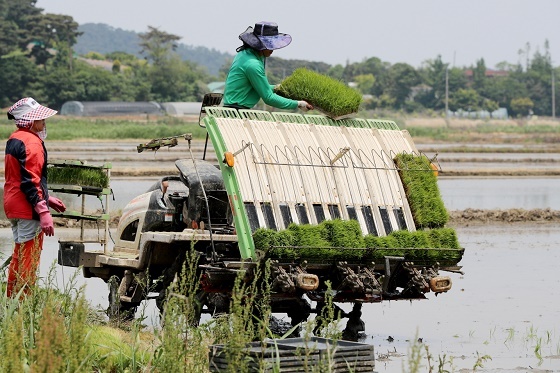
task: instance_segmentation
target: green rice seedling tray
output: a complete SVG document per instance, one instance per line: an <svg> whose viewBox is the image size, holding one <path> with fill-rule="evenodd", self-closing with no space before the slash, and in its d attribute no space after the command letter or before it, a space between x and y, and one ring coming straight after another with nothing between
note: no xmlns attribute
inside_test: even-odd
<svg viewBox="0 0 560 373"><path fill-rule="evenodd" d="M464 250L460 247L455 230L451 228L428 229L412 232L405 230L395 231L388 235L383 237L371 235L363 236L358 222L354 220L345 221L336 219L325 221L318 225L300 225L292 224L285 230L278 231L262 228L255 231L253 235L256 249L265 252L267 257L282 260L309 260L315 262L330 262L342 260L351 262L368 261L380 262L386 256L401 256L408 260L425 264L438 262L444 266L454 266L461 260Z"/></svg>
<svg viewBox="0 0 560 373"><path fill-rule="evenodd" d="M437 183L437 178L432 169L428 158L422 155L405 154L401 153L396 156L395 159L404 188L417 229L430 228L441 228L448 222L449 216L442 199Z"/></svg>
<svg viewBox="0 0 560 373"><path fill-rule="evenodd" d="M49 184L48 186L49 190L56 192L72 194L76 194L97 195L95 196L104 195L111 195L111 188L103 188L83 186L76 185L54 184Z"/></svg>
<svg viewBox="0 0 560 373"><path fill-rule="evenodd" d="M54 189L54 185L64 189L68 193L75 193L80 192L92 194L99 194L105 189L109 187L109 169L111 169L111 164L105 164L101 166L94 166L88 165L81 161L60 161L58 162L49 162L47 169L47 179L50 189Z"/></svg>
<svg viewBox="0 0 560 373"><path fill-rule="evenodd" d="M299 68L294 71L294 73L282 81L280 85L275 90L277 94L295 100L304 100L313 105L319 111L323 113L327 116L336 120L348 117L357 112L362 100L361 94L356 90L349 87L343 83L325 75L320 74L305 68Z"/></svg>

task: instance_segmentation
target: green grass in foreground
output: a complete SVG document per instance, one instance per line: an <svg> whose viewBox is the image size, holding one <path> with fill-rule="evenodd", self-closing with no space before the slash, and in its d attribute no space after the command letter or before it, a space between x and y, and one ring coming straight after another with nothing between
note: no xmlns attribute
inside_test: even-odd
<svg viewBox="0 0 560 373"><path fill-rule="evenodd" d="M250 363L242 350L249 342L277 337L269 328L270 305L269 262L255 272L255 280L246 282L241 273L236 280L228 314L216 317L200 325L193 322L197 306L198 278L196 272L196 253L191 251L177 280L167 292L163 325L145 326L148 319L142 308L140 317L131 322L118 322L108 323L102 315L88 304L84 296L84 289L76 286L78 269L60 290L55 284L54 263L48 276L33 288L29 296L6 298L5 289L0 286L0 372L112 372L116 373L155 372L208 372L208 348L215 343L223 345L231 372L248 372ZM331 312L324 313L320 320L312 320L303 324L304 338L309 337L317 324L321 327L318 337L337 338L341 334L338 328L324 327L334 324L332 299L326 297ZM5 274L0 273L0 284L5 284ZM316 372L315 367L310 365L309 372Z"/></svg>

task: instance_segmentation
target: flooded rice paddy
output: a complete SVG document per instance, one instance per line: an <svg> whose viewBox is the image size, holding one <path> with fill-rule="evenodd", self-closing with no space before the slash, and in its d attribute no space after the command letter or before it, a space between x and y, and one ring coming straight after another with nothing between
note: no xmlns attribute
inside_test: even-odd
<svg viewBox="0 0 560 373"><path fill-rule="evenodd" d="M464 274L451 274L453 286L450 292L436 297L430 294L426 301L395 301L364 305L362 310L366 328L362 341L375 346L377 372L393 372L408 371L409 363L419 350L421 354L422 371L429 371L430 366L437 372L439 366L449 371L526 372L547 372L560 371L560 321L560 279L558 275L560 228L557 223L492 223L455 226L460 242L466 250L462 262ZM438 182L445 205L449 210L482 209L545 209L560 210L560 177L546 177L546 173L537 177L441 177ZM117 175L132 167L154 167L154 161L174 174L174 166L169 162L185 152L174 149L161 151L155 154L136 154L127 151L131 144L116 145L114 157L126 151L127 156L112 162ZM130 199L146 190L158 178L154 175L141 177L117 176L111 181L115 199L109 201L111 211L122 209ZM479 167L501 167L505 164L529 168L545 164L552 169L558 164L560 157L556 155L497 154L491 158L477 154ZM43 278L54 264L58 286L63 287L74 273L74 269L55 265L58 247L57 238L72 233L72 228L57 228L55 238L46 238L40 269ZM98 279L85 279L79 276L78 285L84 285L87 299L101 310L107 307L107 285ZM3 227L0 231L0 259L11 252L11 230ZM462 154L446 154L442 159L442 169L455 168L464 163ZM159 325L156 308L153 301L147 301L143 312L147 315L146 324L155 327ZM91 161L106 161L109 156L93 155L98 146L85 147L82 155L100 158ZM93 199L88 206L93 209L99 208L100 202ZM64 160L66 153L56 151L52 152ZM146 163L136 164L141 155ZM73 204L81 201L68 199L66 203ZM498 162L488 162L489 159L502 159ZM70 151L73 159L81 158ZM351 306L341 305L348 310Z"/></svg>
<svg viewBox="0 0 560 373"><path fill-rule="evenodd" d="M515 372L560 370L560 309L556 304L560 296L560 279L557 268L560 258L560 227L553 223L539 224L501 224L456 226L461 245L467 249L462 262L464 275L452 274L453 288L446 294L420 301L395 301L364 305L362 313L367 329L362 342L374 344L377 358L376 372L395 372L407 367L413 341L421 338L421 347L425 357L426 350L432 355L431 364L446 363L449 370L471 369L485 357L489 357L478 370ZM477 178L473 179L440 179L440 189L446 205L452 209L479 208L483 209L532 208L545 208L560 209L560 202L556 192L560 187L560 179L546 178L541 180L502 178L490 179ZM116 179L112 184L116 198L112 203L113 208L122 208L129 199L148 188L155 180ZM108 306L106 284L98 279L83 279L80 275L79 284L85 285L86 296L92 305L104 309ZM68 235L71 229L58 227L55 238L46 238L41 265L41 275L45 276L55 261L58 247L57 236ZM0 229L0 253L6 255L11 251L10 229ZM159 322L154 302L150 301L145 304L146 324L157 326ZM62 287L74 273L74 269L55 266L58 285ZM424 356L423 365L428 368L428 361Z"/></svg>
<svg viewBox="0 0 560 373"><path fill-rule="evenodd" d="M560 178L507 178L503 177L485 178L447 178L443 177L438 180L438 185L447 210L463 210L468 208L487 209L547 209L560 210ZM114 177L111 184L115 196L109 200L111 210L121 210L133 198L139 194L144 192L155 183L158 178L134 178ZM68 204L78 206L81 202L81 198L64 195L58 195ZM94 210L101 207L100 201L93 199L87 199L88 208Z"/></svg>
<svg viewBox="0 0 560 373"><path fill-rule="evenodd" d="M435 297L431 293L425 301L395 301L364 305L362 318L366 326L365 334L360 341L374 345L376 354L376 372L395 372L406 371L411 354L412 343L420 338L424 357L427 350L432 356L431 362L437 367L438 361L445 361L448 371L472 370L481 357L491 356L478 371L524 372L529 371L560 371L560 309L557 301L560 297L560 279L558 275L560 228L554 224L520 224L511 225L480 225L456 227L460 242L466 250L462 263L464 274L452 274L453 288L447 293ZM84 279L79 275L78 284L85 286L85 294L90 303L100 309L107 309L107 285L99 279ZM56 260L58 245L57 237L45 239L40 271L44 278ZM139 311L148 316L145 324L158 328L159 322L154 301L147 301ZM57 286L64 287L74 273L74 269L55 265ZM6 256L11 249L9 228L0 229L0 252ZM57 236L67 234L68 228L56 230ZM427 369L428 361L425 357L421 360ZM350 305L342 305L342 309L350 310Z"/></svg>

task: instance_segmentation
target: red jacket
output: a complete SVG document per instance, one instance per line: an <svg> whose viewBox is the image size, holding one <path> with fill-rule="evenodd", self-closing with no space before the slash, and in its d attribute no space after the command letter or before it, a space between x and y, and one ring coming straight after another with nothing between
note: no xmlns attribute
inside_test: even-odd
<svg viewBox="0 0 560 373"><path fill-rule="evenodd" d="M4 208L7 219L32 219L39 220L38 214L34 211L33 207L42 200L48 201L47 176L47 152L43 141L34 133L26 129L19 129L11 135L6 144L5 153L5 174L4 197Z"/></svg>

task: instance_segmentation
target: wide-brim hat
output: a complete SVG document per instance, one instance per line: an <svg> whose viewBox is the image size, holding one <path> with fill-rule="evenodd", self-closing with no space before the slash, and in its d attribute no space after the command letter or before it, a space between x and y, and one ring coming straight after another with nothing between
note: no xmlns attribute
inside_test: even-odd
<svg viewBox="0 0 560 373"><path fill-rule="evenodd" d="M56 114L58 111L49 108L45 106L41 105L34 99L30 97L26 97L21 99L14 104L8 111L8 119L16 119L16 126L19 123L23 123L32 122L36 120L40 120L48 118Z"/></svg>
<svg viewBox="0 0 560 373"><path fill-rule="evenodd" d="M278 25L274 22L263 22L255 23L255 27L248 27L239 37L244 43L257 50L274 50L282 48L290 44L293 38L288 34L278 32Z"/></svg>

